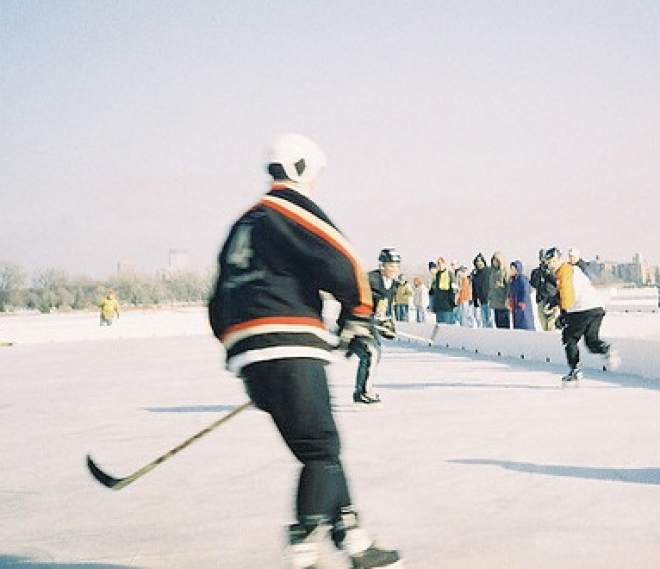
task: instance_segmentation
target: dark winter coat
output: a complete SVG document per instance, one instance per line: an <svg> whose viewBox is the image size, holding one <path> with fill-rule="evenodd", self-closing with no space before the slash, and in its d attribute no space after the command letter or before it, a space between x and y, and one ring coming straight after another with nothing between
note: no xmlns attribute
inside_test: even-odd
<svg viewBox="0 0 660 569"><path fill-rule="evenodd" d="M441 312L452 312L456 306L456 293L458 289L458 283L454 272L448 269L442 271L438 271L435 275L431 288L432 294L432 312L436 313ZM449 288L440 288L440 283L443 273L448 275Z"/></svg>
<svg viewBox="0 0 660 569"><path fill-rule="evenodd" d="M503 310L507 309L507 304L510 296L509 287L510 284L507 271L502 254L498 251L492 255L489 278L489 306L495 310ZM498 266L495 267L494 260L498 260Z"/></svg>
<svg viewBox="0 0 660 569"><path fill-rule="evenodd" d="M475 267L471 274L472 288L472 297L475 308L484 304L488 304L489 299L490 281L490 270L483 255L479 253L472 263L476 266ZM483 260L484 266L482 269L477 269L476 264L479 259Z"/></svg>
<svg viewBox="0 0 660 569"><path fill-rule="evenodd" d="M559 300L557 279L553 272L549 269L545 263L542 263L532 271L530 278L530 284L536 291L536 303L542 307L554 307L559 305Z"/></svg>
<svg viewBox="0 0 660 569"><path fill-rule="evenodd" d="M535 330L534 316L531 295L531 286L528 277L523 274L523 264L519 261L514 261L511 263L516 269L518 274L511 278L510 287L511 310L513 317L513 329Z"/></svg>
<svg viewBox="0 0 660 569"><path fill-rule="evenodd" d="M381 271L377 269L369 272L368 277L369 283L372 293L374 311L379 304L383 299L386 303L386 308L385 313L388 317L392 317L392 308L397 288L397 283L393 281L389 289L387 288Z"/></svg>
<svg viewBox="0 0 660 569"><path fill-rule="evenodd" d="M335 342L323 323L321 290L331 293L349 313L365 316L372 314L372 299L368 280L348 242L317 205L296 190L274 185L273 189L239 219L231 229L219 256L218 276L214 292L208 306L211 328L226 348L226 368L238 373L243 367L255 362L291 358L308 358L330 361Z"/></svg>

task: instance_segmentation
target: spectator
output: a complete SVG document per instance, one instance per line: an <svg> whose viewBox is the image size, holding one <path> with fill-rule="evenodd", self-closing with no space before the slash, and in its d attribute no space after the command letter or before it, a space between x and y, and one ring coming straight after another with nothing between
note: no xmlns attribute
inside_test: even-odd
<svg viewBox="0 0 660 569"><path fill-rule="evenodd" d="M459 281L458 277L458 273L460 266L457 260L453 259L450 263L450 270L454 275L456 279L456 286L458 292ZM453 312L453 323L456 324L459 322L458 304L456 302Z"/></svg>
<svg viewBox="0 0 660 569"><path fill-rule="evenodd" d="M413 302L416 313L416 322L421 323L426 322L426 314L429 304L429 299L428 288L419 276L415 276L413 280Z"/></svg>
<svg viewBox="0 0 660 569"><path fill-rule="evenodd" d="M489 303L489 284L490 270L482 253L479 253L473 261L474 269L471 276L472 290L472 297L474 309L476 325L478 327L493 327L493 321L491 309Z"/></svg>
<svg viewBox="0 0 660 569"><path fill-rule="evenodd" d="M394 301L394 313L397 321L409 321L409 307L411 299L413 295L413 291L410 285L406 280L404 275L399 275L396 285L396 289Z"/></svg>
<svg viewBox="0 0 660 569"><path fill-rule="evenodd" d="M523 266L521 261L515 260L510 265L510 304L513 317L513 329L535 330L534 315L532 307L531 288L528 277L523 274Z"/></svg>
<svg viewBox="0 0 660 569"><path fill-rule="evenodd" d="M491 259L491 263L489 279L489 304L494 313L495 322L496 328L510 328L509 295L509 280L505 263L501 252L495 252Z"/></svg>
<svg viewBox="0 0 660 569"><path fill-rule="evenodd" d="M433 301L432 297L433 293L433 285L436 273L437 273L437 264L431 260L428 264L428 282L427 286L429 291L429 303L428 310L433 313Z"/></svg>
<svg viewBox="0 0 660 569"><path fill-rule="evenodd" d="M472 306L472 285L470 279L470 274L466 266L460 266L457 272L458 289L457 298L458 323L464 327L474 327L474 312Z"/></svg>
<svg viewBox="0 0 660 569"><path fill-rule="evenodd" d="M453 271L448 268L443 257L437 258L437 269L432 288L432 299L433 311L435 314L436 325L432 333L431 342L434 342L439 330L439 325L444 324L455 324L454 311L456 304L456 296L457 288L456 277Z"/></svg>

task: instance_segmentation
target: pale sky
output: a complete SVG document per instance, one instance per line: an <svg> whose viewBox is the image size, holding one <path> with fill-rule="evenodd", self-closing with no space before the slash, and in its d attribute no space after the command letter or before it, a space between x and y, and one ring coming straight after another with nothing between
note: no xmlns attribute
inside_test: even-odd
<svg viewBox="0 0 660 569"><path fill-rule="evenodd" d="M580 247L584 257L628 261L638 252L660 265L660 4L655 0L523 2L346 0L318 1L55 1L1 0L0 11L0 260L18 262L30 271L53 267L101 279L113 274L118 260L131 261L147 272L166 266L169 248L189 250L192 269L212 265L231 222L266 190L265 151L274 134L294 130L312 137L325 149L330 165L315 199L355 245L367 269L374 267L381 247L396 246L408 266L420 266L440 255L470 264L477 252L534 261L541 246Z"/></svg>

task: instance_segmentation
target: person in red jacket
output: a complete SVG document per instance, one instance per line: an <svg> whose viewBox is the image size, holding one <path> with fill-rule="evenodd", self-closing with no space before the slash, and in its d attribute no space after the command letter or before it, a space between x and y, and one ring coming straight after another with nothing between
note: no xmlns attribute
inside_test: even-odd
<svg viewBox="0 0 660 569"><path fill-rule="evenodd" d="M372 321L372 297L368 280L349 242L311 198L326 163L325 155L314 142L300 134L289 133L274 139L267 168L273 179L271 189L233 225L219 255L217 283L209 305L210 322L214 333L226 348L226 366L242 378L249 396L258 408L270 414L285 443L302 465L298 483L295 508L296 522L290 526L286 562L297 569L321 566L323 553L331 541L346 554L354 568L395 567L399 560L399 553L378 546L359 524L340 457L340 437L333 417L325 367L337 342L324 326L321 291L332 294L347 314L341 333L344 346L354 337L372 337L375 333Z"/></svg>

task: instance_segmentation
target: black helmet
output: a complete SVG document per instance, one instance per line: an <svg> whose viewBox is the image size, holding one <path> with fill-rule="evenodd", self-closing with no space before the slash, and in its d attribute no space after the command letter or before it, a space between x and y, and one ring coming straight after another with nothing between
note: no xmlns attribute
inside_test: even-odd
<svg viewBox="0 0 660 569"><path fill-rule="evenodd" d="M551 247L544 252L543 257L543 261L547 261L556 257L558 258L561 257L561 253L559 249L555 247Z"/></svg>
<svg viewBox="0 0 660 569"><path fill-rule="evenodd" d="M401 257L397 251L393 248L386 248L381 250L378 259L380 263L401 263Z"/></svg>

